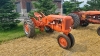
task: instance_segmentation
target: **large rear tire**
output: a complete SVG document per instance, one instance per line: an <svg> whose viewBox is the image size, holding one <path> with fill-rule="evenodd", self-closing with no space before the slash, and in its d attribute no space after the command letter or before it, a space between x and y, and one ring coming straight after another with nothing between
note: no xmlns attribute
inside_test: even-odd
<svg viewBox="0 0 100 56"><path fill-rule="evenodd" d="M24 19L24 24L23 28L24 26L24 31L27 37L32 38L35 34L35 30L34 21L33 23L31 19Z"/></svg>
<svg viewBox="0 0 100 56"><path fill-rule="evenodd" d="M64 34L60 34L57 39L59 46L65 49L69 49L71 45L71 42L69 37Z"/></svg>
<svg viewBox="0 0 100 56"><path fill-rule="evenodd" d="M78 15L74 13L70 13L69 16L71 16L74 22L73 23L73 29L77 28L80 24L80 20Z"/></svg>
<svg viewBox="0 0 100 56"><path fill-rule="evenodd" d="M97 33L100 37L100 27L98 27L97 32Z"/></svg>

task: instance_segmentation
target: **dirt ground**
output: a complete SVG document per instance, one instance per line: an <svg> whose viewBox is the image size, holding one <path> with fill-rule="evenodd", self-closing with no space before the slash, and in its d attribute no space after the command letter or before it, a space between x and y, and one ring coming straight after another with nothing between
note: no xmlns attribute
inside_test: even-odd
<svg viewBox="0 0 100 56"><path fill-rule="evenodd" d="M61 33L54 32L53 34L49 34L45 33L39 34L32 39L30 39L26 37L21 38L14 40L9 41L5 43L2 43L0 46L0 56L100 56L100 36L97 35L96 30L100 25L95 25L91 24L87 27L80 27L77 29L72 30L71 33L74 35L75 39L76 44L75 42L75 44L71 49L67 50L64 49L59 46L57 42L57 38L56 40L57 36Z"/></svg>

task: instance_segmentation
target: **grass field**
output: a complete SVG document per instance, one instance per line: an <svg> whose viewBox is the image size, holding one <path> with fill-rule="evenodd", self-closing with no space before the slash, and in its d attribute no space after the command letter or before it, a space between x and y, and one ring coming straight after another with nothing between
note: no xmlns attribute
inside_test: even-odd
<svg viewBox="0 0 100 56"><path fill-rule="evenodd" d="M11 30L5 31L0 31L0 43L6 41L14 39L21 37L25 35L23 29L22 23L21 23L17 25L19 26Z"/></svg>
<svg viewBox="0 0 100 56"><path fill-rule="evenodd" d="M19 26L14 29L5 31L0 31L0 43L11 40L19 38L26 36L25 35L23 28L23 24L21 23L20 23L17 25ZM41 33L38 29L35 29L36 34Z"/></svg>

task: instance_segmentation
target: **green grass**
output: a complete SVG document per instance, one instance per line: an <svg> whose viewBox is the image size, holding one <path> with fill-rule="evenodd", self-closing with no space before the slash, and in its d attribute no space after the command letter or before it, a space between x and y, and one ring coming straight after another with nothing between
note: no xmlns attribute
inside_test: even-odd
<svg viewBox="0 0 100 56"><path fill-rule="evenodd" d="M3 31L1 29L0 34L0 44L3 42L11 40L20 38L25 36L25 33L24 32L22 23L21 23L17 25L19 26L11 30ZM42 33L38 30L40 29L35 29L35 33L37 34Z"/></svg>
<svg viewBox="0 0 100 56"><path fill-rule="evenodd" d="M0 43L6 41L18 38L25 36L23 29L22 23L21 23L18 25L19 26L11 30L5 31L0 31Z"/></svg>

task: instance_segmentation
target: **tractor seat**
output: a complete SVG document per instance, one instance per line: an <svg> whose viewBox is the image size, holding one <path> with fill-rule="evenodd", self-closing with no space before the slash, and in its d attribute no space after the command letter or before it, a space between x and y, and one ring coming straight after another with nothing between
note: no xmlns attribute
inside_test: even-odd
<svg viewBox="0 0 100 56"><path fill-rule="evenodd" d="M36 13L35 11L34 16L38 18L43 16L39 13L37 11Z"/></svg>

